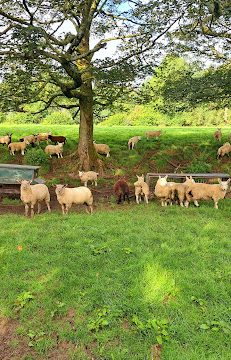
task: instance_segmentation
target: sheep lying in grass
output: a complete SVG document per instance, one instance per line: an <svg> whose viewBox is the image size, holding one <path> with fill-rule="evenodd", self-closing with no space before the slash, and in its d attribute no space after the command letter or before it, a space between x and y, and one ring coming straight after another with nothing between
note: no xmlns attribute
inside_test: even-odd
<svg viewBox="0 0 231 360"><path fill-rule="evenodd" d="M20 151L21 151L22 156L23 155L25 154L25 149L28 144L29 146L29 142L26 140L22 141L24 142L13 142L8 145L8 149L10 150L10 154L13 155L15 155L15 152Z"/></svg>
<svg viewBox="0 0 231 360"><path fill-rule="evenodd" d="M130 202L129 197L129 188L128 184L125 179L119 179L114 185L114 192L116 196L117 200L117 204L121 204L120 203L125 201L127 197L128 204Z"/></svg>
<svg viewBox="0 0 231 360"><path fill-rule="evenodd" d="M48 144L48 139L49 135L53 134L51 132L47 132L45 133L39 133L37 136L37 140L38 142L43 141L47 141Z"/></svg>
<svg viewBox="0 0 231 360"><path fill-rule="evenodd" d="M110 147L106 144L96 144L94 141L94 146L97 153L102 155L106 155L106 157L110 157Z"/></svg>
<svg viewBox="0 0 231 360"><path fill-rule="evenodd" d="M226 155L229 156L229 154L231 151L231 144L228 142L224 143L218 150L217 155L217 160L220 157L222 157Z"/></svg>
<svg viewBox="0 0 231 360"><path fill-rule="evenodd" d="M203 200L208 200L212 199L214 202L214 206L217 210L218 208L218 202L220 199L224 199L225 196L227 191L228 191L229 185L231 178L226 181L221 181L221 179L219 179L219 184L213 184L195 183L190 186L186 192L186 196L187 200L185 206L188 207L190 202L192 201Z"/></svg>
<svg viewBox="0 0 231 360"><path fill-rule="evenodd" d="M138 142L140 139L141 141L141 136L135 136L131 138L128 140L128 150L132 150L131 149L133 150L135 146Z"/></svg>
<svg viewBox="0 0 231 360"><path fill-rule="evenodd" d="M68 214L69 209L71 208L72 204L85 204L88 206L88 210L86 207L86 212L92 214L93 210L93 196L89 188L81 186L82 187L71 188L67 188L66 185L56 185L56 189L55 190L57 197L57 199L61 206L63 215Z"/></svg>
<svg viewBox="0 0 231 360"><path fill-rule="evenodd" d="M88 181L91 181L93 186L93 182L94 183L96 187L97 185L97 178L99 174L100 173L97 173L93 171L86 171L88 172L79 171L79 176L82 183L84 183L84 186L88 187L87 186Z"/></svg>
<svg viewBox="0 0 231 360"><path fill-rule="evenodd" d="M4 144L9 145L11 143L12 139L11 140L12 136L12 132L11 134L7 134L6 136L1 136L0 139L0 144L6 145Z"/></svg>
<svg viewBox="0 0 231 360"><path fill-rule="evenodd" d="M150 194L149 190L149 186L148 185L144 180L144 176L143 174L140 176L137 175L137 179L138 179L134 184L135 188L135 192L136 202L138 205L141 201L141 196L144 196L144 199L147 204L148 204L149 194Z"/></svg>
<svg viewBox="0 0 231 360"><path fill-rule="evenodd" d="M158 130L160 131L147 131L145 134L147 139L154 138L159 138L162 133L162 130Z"/></svg>
<svg viewBox="0 0 231 360"><path fill-rule="evenodd" d="M165 175L167 176L161 178L161 176L159 176L159 178L157 181L155 188L154 193L157 198L161 200L161 205L163 206L167 206L168 202L171 206L172 204L172 200L174 192L174 190L172 186L167 182L168 175Z"/></svg>
<svg viewBox="0 0 231 360"><path fill-rule="evenodd" d="M20 142L26 141L31 145L32 145L33 148L37 142L37 135L29 135L27 136L22 137L24 138L20 138Z"/></svg>
<svg viewBox="0 0 231 360"><path fill-rule="evenodd" d="M51 156L49 157L51 158L53 154L55 154L59 157L57 158L63 158L62 151L63 153L63 143L59 143L56 145L47 145L45 148L45 153Z"/></svg>
<svg viewBox="0 0 231 360"><path fill-rule="evenodd" d="M35 216L34 215L34 207L37 202L38 204L38 213L40 213L41 209L41 202L44 201L46 202L47 208L49 212L51 211L50 206L50 196L48 188L45 184L39 184L31 185L31 181L25 180L20 181L21 184L20 188L21 198L22 201L25 205L25 215L28 216L29 208L29 204L31 207L31 217Z"/></svg>
<svg viewBox="0 0 231 360"><path fill-rule="evenodd" d="M214 133L214 138L215 140L220 142L222 137L221 128L218 128Z"/></svg>

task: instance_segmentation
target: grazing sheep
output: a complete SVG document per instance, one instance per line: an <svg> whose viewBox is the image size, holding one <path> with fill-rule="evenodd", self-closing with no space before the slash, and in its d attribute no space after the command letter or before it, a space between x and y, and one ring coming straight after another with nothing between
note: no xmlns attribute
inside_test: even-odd
<svg viewBox="0 0 231 360"><path fill-rule="evenodd" d="M24 142L13 142L8 145L8 150L9 148L10 152L11 155L15 155L15 151L21 151L21 154L24 155L25 153L25 149L28 144L29 146L29 142L26 140L22 141Z"/></svg>
<svg viewBox="0 0 231 360"><path fill-rule="evenodd" d="M76 204L86 204L90 210L90 214L92 214L93 210L93 196L89 188L81 186L82 187L71 188L67 188L66 185L56 185L56 189L55 190L57 197L57 199L61 206L63 215L67 214L73 203ZM88 209L86 208L87 213L89 213Z"/></svg>
<svg viewBox="0 0 231 360"><path fill-rule="evenodd" d="M125 201L127 197L128 204L130 202L129 197L129 188L128 184L125 179L119 179L114 185L114 192L116 196L117 200L117 204L119 204Z"/></svg>
<svg viewBox="0 0 231 360"><path fill-rule="evenodd" d="M26 141L34 147L36 142L37 142L37 135L27 135L29 136L24 136L24 137L20 139L20 142Z"/></svg>
<svg viewBox="0 0 231 360"><path fill-rule="evenodd" d="M217 210L218 208L218 202L220 199L224 199L225 196L228 189L231 178L226 181L221 181L221 179L219 179L219 184L212 184L196 183L191 185L186 192L186 196L187 200L185 206L188 207L190 202L192 201L203 200L208 200L212 199L214 202L214 206Z"/></svg>
<svg viewBox="0 0 231 360"><path fill-rule="evenodd" d="M59 143L64 143L65 145L66 141L66 137L64 136L55 136L50 134L49 136L48 134L48 139L52 141L52 142Z"/></svg>
<svg viewBox="0 0 231 360"><path fill-rule="evenodd" d="M135 136L131 138L128 140L128 150L132 150L131 149L133 150L135 146L138 142L140 139L141 141L141 136Z"/></svg>
<svg viewBox="0 0 231 360"><path fill-rule="evenodd" d="M12 139L11 140L12 136L12 132L11 134L8 134L5 136L0 137L0 144L6 145L4 144L9 145L11 143Z"/></svg>
<svg viewBox="0 0 231 360"><path fill-rule="evenodd" d="M136 202L138 205L141 201L141 196L144 196L145 201L148 205L148 200L150 192L149 193L149 188L148 184L144 181L144 176L143 174L140 176L136 175L138 180L134 183L135 188L135 192Z"/></svg>
<svg viewBox="0 0 231 360"><path fill-rule="evenodd" d="M220 142L222 137L221 128L218 128L214 133L214 138L215 140Z"/></svg>
<svg viewBox="0 0 231 360"><path fill-rule="evenodd" d="M170 183L167 182L168 175L165 175L167 176L161 178L161 176L159 176L159 178L157 181L154 192L155 196L161 200L161 205L166 207L169 202L171 206L172 204L172 200L174 192L174 190Z"/></svg>
<svg viewBox="0 0 231 360"><path fill-rule="evenodd" d="M218 149L217 154L217 160L220 157L222 157L226 155L229 156L229 154L231 151L231 144L228 142L225 143Z"/></svg>
<svg viewBox="0 0 231 360"><path fill-rule="evenodd" d="M100 173L97 173L93 171L86 171L88 172L79 171L79 176L82 183L84 183L84 186L88 187L87 186L88 181L91 181L93 186L93 182L94 183L96 187L97 185L97 178L99 174Z"/></svg>
<svg viewBox="0 0 231 360"><path fill-rule="evenodd" d="M158 130L160 131L147 131L145 134L145 135L147 139L154 138L159 138L162 133L162 130Z"/></svg>
<svg viewBox="0 0 231 360"><path fill-rule="evenodd" d="M63 158L62 151L63 153L63 143L59 143L56 145L48 145L46 146L44 152L45 150L45 153L50 155L50 159L54 153L55 154L59 157L57 158Z"/></svg>
<svg viewBox="0 0 231 360"><path fill-rule="evenodd" d="M39 133L37 136L37 140L38 142L43 141L47 141L48 144L48 136L52 135L51 134L51 132L47 132L45 133Z"/></svg>
<svg viewBox="0 0 231 360"><path fill-rule="evenodd" d="M20 188L21 198L22 201L25 205L25 215L28 216L29 207L29 203L31 207L31 217L35 216L34 215L34 207L37 202L38 204L38 213L40 213L41 209L41 202L45 200L47 207L48 211L51 212L50 205L50 196L48 188L45 184L39 184L31 185L31 181L25 180L19 181L21 184Z"/></svg>
<svg viewBox="0 0 231 360"><path fill-rule="evenodd" d="M102 155L106 155L106 157L110 157L110 147L106 144L96 144L94 141L94 146L97 153Z"/></svg>

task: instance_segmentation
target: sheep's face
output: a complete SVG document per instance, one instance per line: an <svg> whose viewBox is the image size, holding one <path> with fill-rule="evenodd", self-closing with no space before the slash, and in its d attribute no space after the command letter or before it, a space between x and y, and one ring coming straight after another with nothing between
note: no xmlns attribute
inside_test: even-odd
<svg viewBox="0 0 231 360"><path fill-rule="evenodd" d="M64 143L62 142L60 143L59 141L57 144L61 149L63 147Z"/></svg>
<svg viewBox="0 0 231 360"><path fill-rule="evenodd" d="M56 190L55 188L56 195L61 195L61 197L64 193L66 185L56 185Z"/></svg>
<svg viewBox="0 0 231 360"><path fill-rule="evenodd" d="M138 180L137 181L136 183L139 184L139 183L143 183L144 181L144 175L143 174L140 176L136 175Z"/></svg>
<svg viewBox="0 0 231 360"><path fill-rule="evenodd" d="M166 176L161 178L161 176L159 176L158 183L159 185L163 186L167 185L167 180L168 176L166 174Z"/></svg>
<svg viewBox="0 0 231 360"><path fill-rule="evenodd" d="M24 190L28 190L30 187L31 181L26 180L22 180L21 183L21 189Z"/></svg>
<svg viewBox="0 0 231 360"><path fill-rule="evenodd" d="M79 177L83 177L82 176L84 173L85 172L79 171Z"/></svg>
<svg viewBox="0 0 231 360"><path fill-rule="evenodd" d="M191 177L193 176L188 177L186 176L185 184L188 185L193 184L191 183L195 183L195 180Z"/></svg>
<svg viewBox="0 0 231 360"><path fill-rule="evenodd" d="M229 187L229 184L231 179L229 179L226 181L221 181L219 178L219 183L222 191L227 191Z"/></svg>

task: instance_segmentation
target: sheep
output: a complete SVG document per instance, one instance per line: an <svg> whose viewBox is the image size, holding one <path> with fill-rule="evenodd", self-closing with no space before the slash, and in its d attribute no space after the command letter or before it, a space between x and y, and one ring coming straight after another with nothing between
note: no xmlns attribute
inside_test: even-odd
<svg viewBox="0 0 231 360"><path fill-rule="evenodd" d="M226 181L220 181L222 180L218 178L219 184L212 184L196 183L191 185L186 192L186 196L187 200L185 206L188 207L190 202L193 200L193 201L202 200L200 199L207 200L212 199L214 202L214 208L218 209L218 202L220 199L224 199L225 195L228 190L229 184L231 179L230 178Z"/></svg>
<svg viewBox="0 0 231 360"><path fill-rule="evenodd" d="M48 143L48 136L49 136L53 133L49 132L45 132L47 133L39 133L37 136L37 140L38 142L43 141L47 141L47 145Z"/></svg>
<svg viewBox="0 0 231 360"><path fill-rule="evenodd" d="M217 154L217 159L219 159L219 157L223 157L225 155L229 156L229 152L231 152L231 144L228 142L225 143L218 149Z"/></svg>
<svg viewBox="0 0 231 360"><path fill-rule="evenodd" d="M56 189L55 190L57 198L58 201L61 206L63 215L67 214L73 203L76 204L86 204L90 210L90 214L92 214L93 210L93 196L89 188L83 186L79 187L71 188L66 187L66 185L56 185ZM86 212L89 213L88 209L86 207Z"/></svg>
<svg viewBox="0 0 231 360"><path fill-rule="evenodd" d="M138 142L140 139L141 141L141 136L135 136L131 138L128 140L128 150L132 150L131 149L133 150L135 146Z"/></svg>
<svg viewBox="0 0 231 360"><path fill-rule="evenodd" d="M149 188L148 184L144 181L144 176L143 174L140 176L136 175L138 180L134 183L135 188L135 192L136 202L138 205L141 201L141 196L144 196L145 201L148 205L148 200L150 192L149 193Z"/></svg>
<svg viewBox="0 0 231 360"><path fill-rule="evenodd" d="M121 178L114 184L114 192L116 196L117 200L117 204L119 204L125 201L127 197L128 204L129 202L130 204L129 193L129 188L128 184L125 179Z"/></svg>
<svg viewBox="0 0 231 360"><path fill-rule="evenodd" d="M162 130L158 130L160 131L147 131L145 134L146 138L149 139L154 137L155 138L159 138L162 133Z"/></svg>
<svg viewBox="0 0 231 360"><path fill-rule="evenodd" d="M12 136L12 132L11 134L8 134L5 136L0 137L0 144L6 145L4 144L9 145L11 143L12 139L11 140Z"/></svg>
<svg viewBox="0 0 231 360"><path fill-rule="evenodd" d="M165 175L167 176L161 178L161 176L159 176L159 178L157 181L155 188L154 193L156 197L161 199L161 205L166 207L169 202L171 206L172 204L172 199L174 191L174 190L170 183L167 182L168 175Z"/></svg>
<svg viewBox="0 0 231 360"><path fill-rule="evenodd" d="M34 147L36 142L37 142L37 135L30 135L26 136L22 137L24 138L20 138L20 142L22 142L26 140L28 143L32 145L32 147Z"/></svg>
<svg viewBox="0 0 231 360"><path fill-rule="evenodd" d="M45 184L39 184L31 185L31 181L26 180L22 180L18 182L21 184L20 189L20 197L22 201L25 205L25 216L28 216L29 208L29 203L31 207L31 217L35 216L34 215L34 207L37 202L38 204L38 213L40 213L41 209L41 201L45 201L47 206L48 211L51 212L50 205L50 196L48 188Z"/></svg>
<svg viewBox="0 0 231 360"><path fill-rule="evenodd" d="M170 186L171 186L173 192L172 193L172 201L175 197L175 195L176 195L179 201L180 206L183 207L184 207L184 202L186 199L186 191L188 188L188 186L195 182L192 178L192 176L190 176L190 178L186 176L186 179L184 183L168 182L166 183ZM195 202L196 207L197 206L197 202Z"/></svg>
<svg viewBox="0 0 231 360"><path fill-rule="evenodd" d="M97 153L102 155L106 155L106 157L110 157L110 147L106 144L96 144L94 141L94 146Z"/></svg>
<svg viewBox="0 0 231 360"><path fill-rule="evenodd" d="M59 157L57 158L63 158L62 151L63 153L63 143L59 143L56 145L48 145L46 146L44 152L45 150L45 153L50 155L50 159L54 153L55 154Z"/></svg>
<svg viewBox="0 0 231 360"><path fill-rule="evenodd" d="M55 136L50 134L49 136L48 134L48 139L52 141L52 142L59 143L64 143L65 145L66 141L66 137L64 136L57 136L59 135Z"/></svg>
<svg viewBox="0 0 231 360"><path fill-rule="evenodd" d="M222 137L221 128L217 128L216 132L215 130L213 137L214 135L214 139L220 142Z"/></svg>
<svg viewBox="0 0 231 360"><path fill-rule="evenodd" d="M28 144L29 146L29 142L26 140L22 141L24 142L13 142L8 145L8 150L9 148L10 152L11 155L15 155L15 151L21 151L21 154L24 155L25 153L25 149Z"/></svg>
<svg viewBox="0 0 231 360"><path fill-rule="evenodd" d="M92 186L93 184L94 183L96 187L97 185L97 178L99 174L100 173L97 173L93 171L86 171L88 172L79 171L79 176L82 183L84 183L84 186L88 187L87 186L88 181L92 181Z"/></svg>

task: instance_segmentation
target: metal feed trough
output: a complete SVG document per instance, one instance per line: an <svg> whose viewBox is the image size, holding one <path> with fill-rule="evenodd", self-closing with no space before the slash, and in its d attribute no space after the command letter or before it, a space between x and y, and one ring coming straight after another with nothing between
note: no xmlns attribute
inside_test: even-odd
<svg viewBox="0 0 231 360"><path fill-rule="evenodd" d="M192 179L197 179L201 181L211 179L215 179L219 178L223 180L226 180L230 178L230 176L229 174L221 173L147 173L146 177L146 181L149 186L150 184L151 179L155 179L160 177L159 176L163 177L167 175L168 175L168 179L176 180L177 179L185 180L186 176L190 177L191 176L194 178Z"/></svg>
<svg viewBox="0 0 231 360"><path fill-rule="evenodd" d="M24 180L31 180L33 184L44 183L44 180L38 178L38 173L40 166L17 165L15 164L0 164L0 195L5 194L10 194L15 195L20 193L20 185L17 181Z"/></svg>

